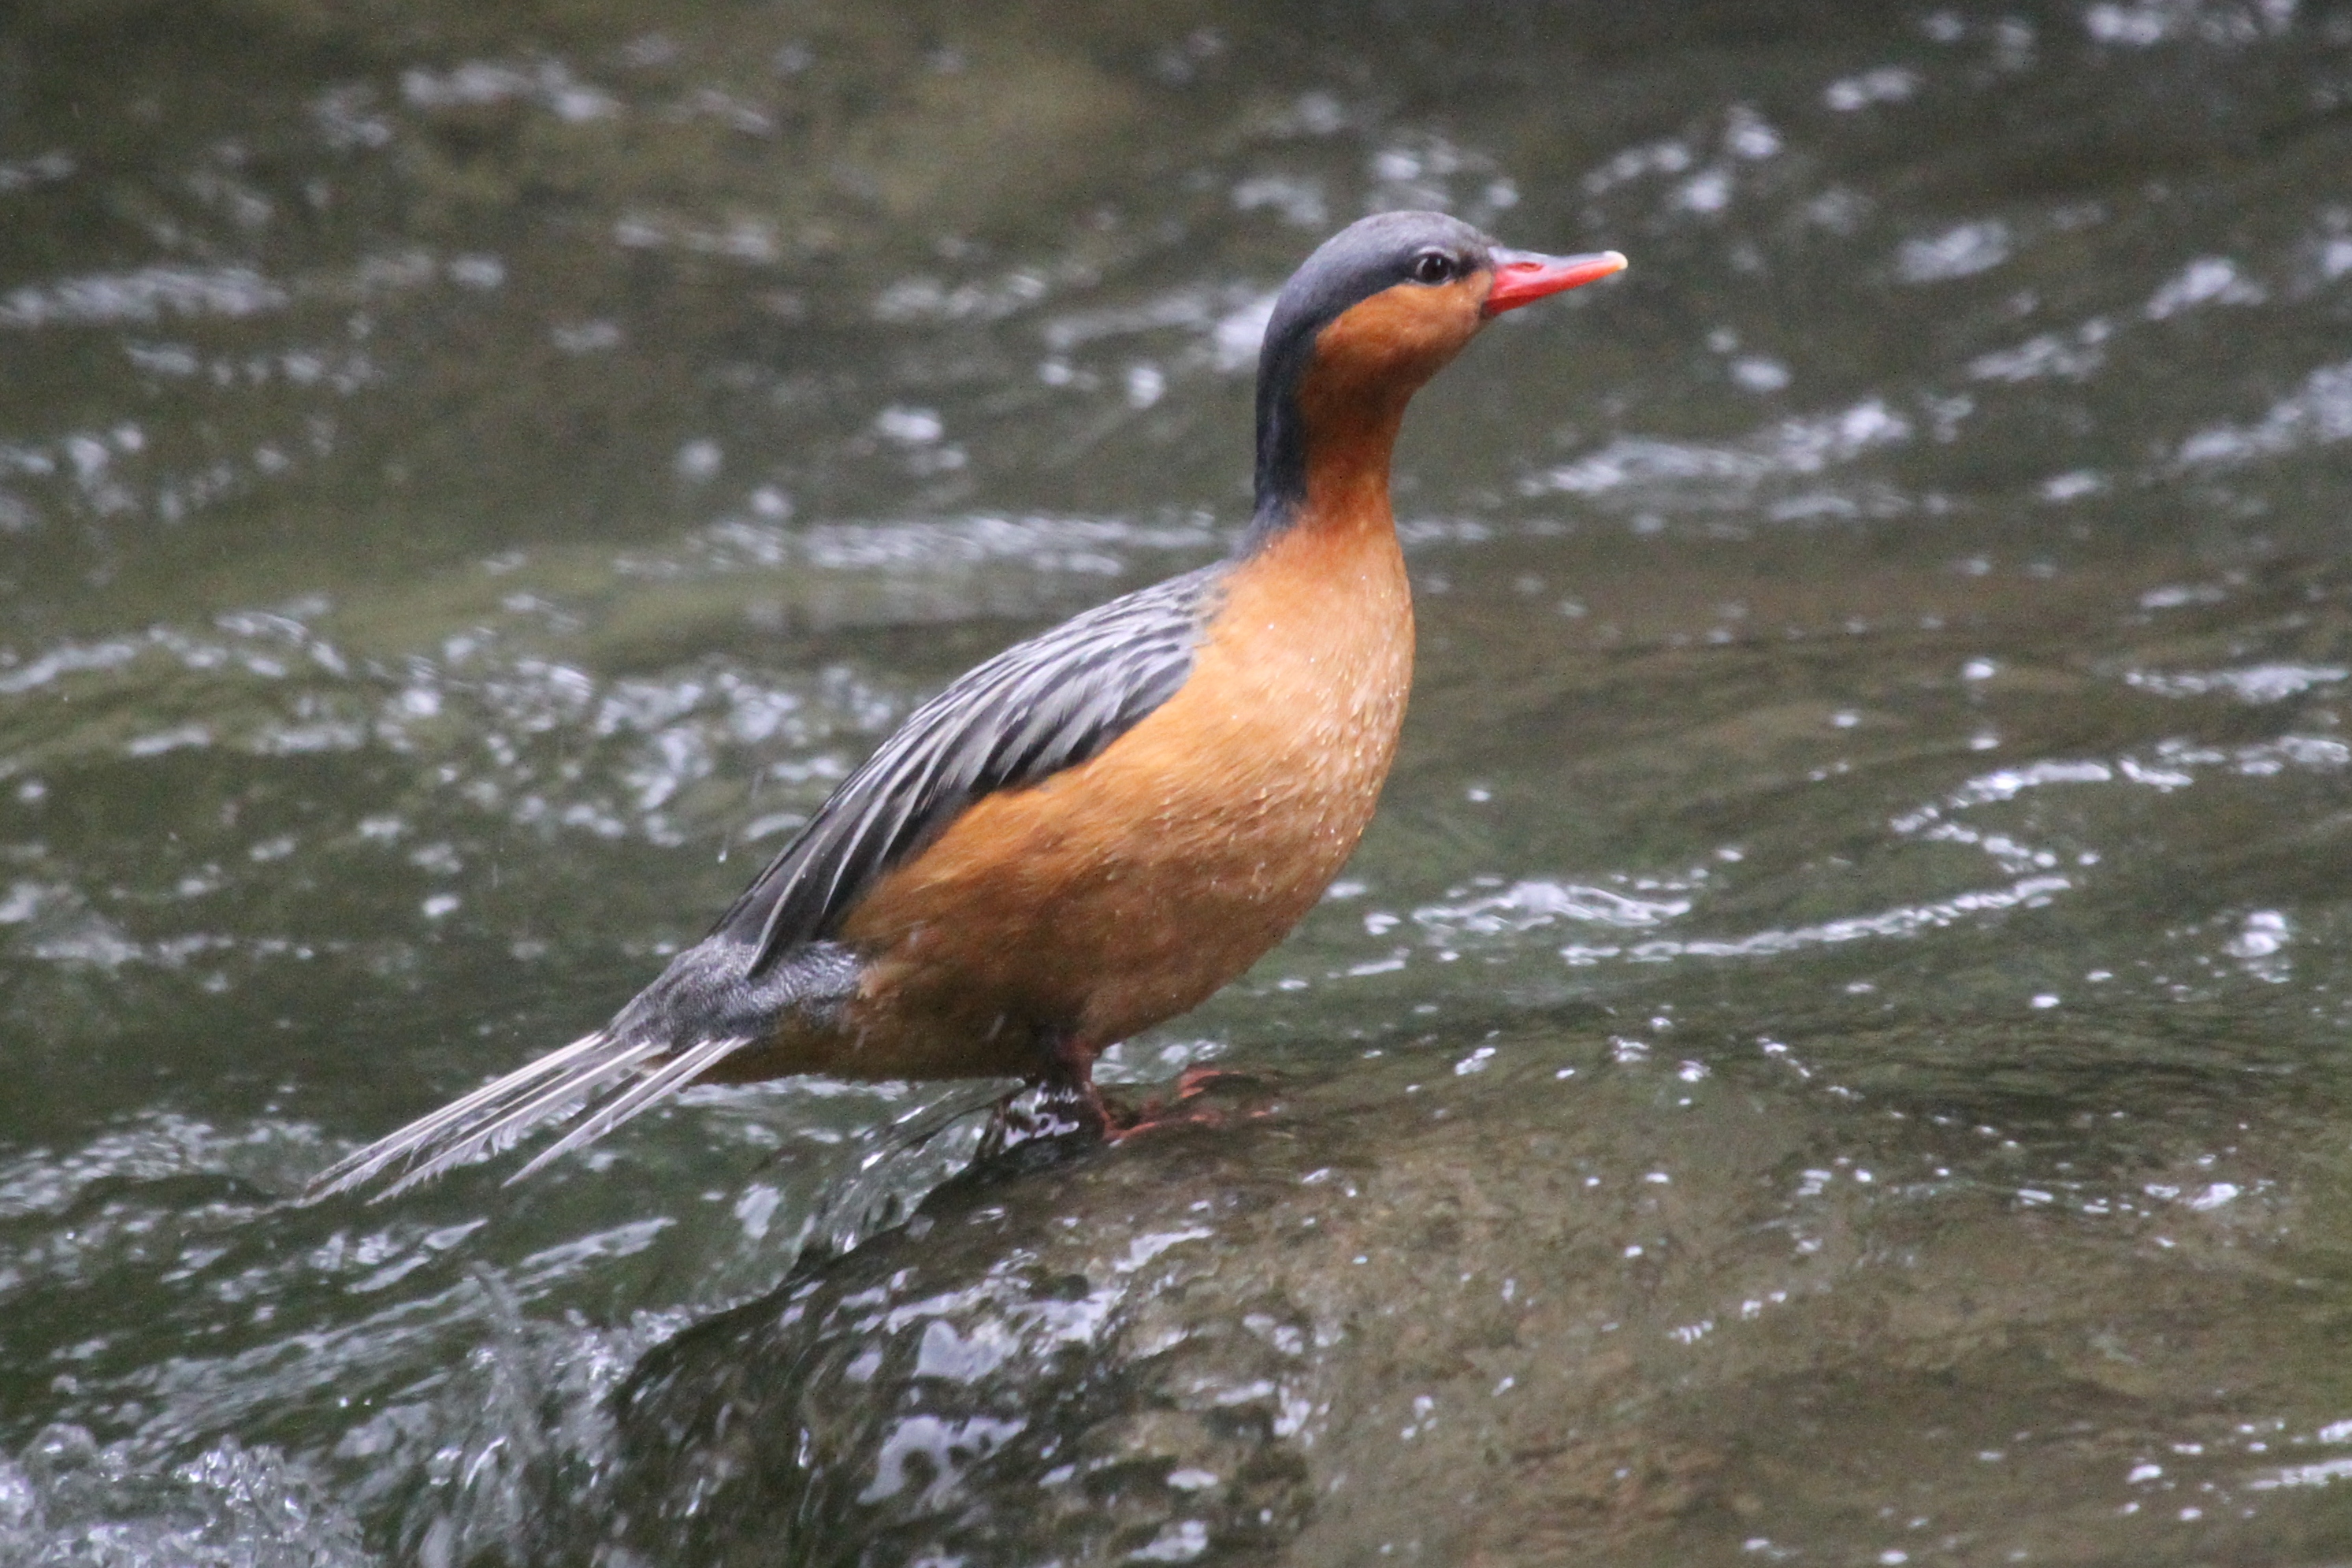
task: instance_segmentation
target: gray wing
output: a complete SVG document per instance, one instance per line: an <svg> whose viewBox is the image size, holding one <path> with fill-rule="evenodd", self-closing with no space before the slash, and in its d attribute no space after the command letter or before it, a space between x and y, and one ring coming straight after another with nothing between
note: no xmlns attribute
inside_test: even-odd
<svg viewBox="0 0 2352 1568"><path fill-rule="evenodd" d="M918 851L981 795L1034 784L1095 756L1171 697L1186 681L1223 568L1213 565L1113 601L987 660L923 706L824 802L808 826L754 881L704 942L683 952L605 1026L340 1160L312 1181L310 1198L350 1189L404 1162L406 1168L383 1196L504 1148L542 1126L578 1119L570 1131L517 1173L515 1181L660 1103L732 1053L758 1042L784 1012L845 995L856 985L857 958L827 938L877 878Z"/></svg>
<svg viewBox="0 0 2352 1568"><path fill-rule="evenodd" d="M920 707L819 809L806 828L766 868L721 919L714 931L755 947L754 971L803 942L828 938L878 878L930 842L972 803L991 792L1024 787L1094 757L1169 699L1186 680L1223 570L1222 564L1190 573L1108 603L990 658Z"/></svg>

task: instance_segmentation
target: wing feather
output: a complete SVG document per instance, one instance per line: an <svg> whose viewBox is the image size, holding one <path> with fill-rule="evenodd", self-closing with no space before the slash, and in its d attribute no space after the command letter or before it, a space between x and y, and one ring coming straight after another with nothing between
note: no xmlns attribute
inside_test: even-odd
<svg viewBox="0 0 2352 1568"><path fill-rule="evenodd" d="M929 843L974 801L993 791L1025 787L1095 756L1172 696L1187 679L1224 568L1202 569L1113 601L987 660L922 706L826 799L808 826L747 889L704 942L683 952L604 1028L499 1079L329 1167L310 1185L311 1198L356 1187L400 1165L385 1196L509 1147L536 1129L579 1119L516 1174L516 1181L664 1101L725 1058L766 1037L788 1010L825 1007L855 987L858 959L829 938L874 881Z"/></svg>
<svg viewBox="0 0 2352 1568"><path fill-rule="evenodd" d="M720 921L717 930L754 945L762 965L805 942L827 939L874 881L929 842L975 800L995 791L1024 787L1091 758L1163 703L1188 678L1202 629L1213 608L1223 567L1211 567L1170 580L1089 611L979 666L922 706L825 802L802 834L772 862Z"/></svg>

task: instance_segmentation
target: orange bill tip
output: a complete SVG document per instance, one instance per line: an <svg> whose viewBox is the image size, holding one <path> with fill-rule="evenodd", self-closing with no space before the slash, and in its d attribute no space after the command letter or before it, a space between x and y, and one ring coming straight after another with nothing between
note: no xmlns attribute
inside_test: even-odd
<svg viewBox="0 0 2352 1568"><path fill-rule="evenodd" d="M1566 258L1498 248L1492 253L1494 280L1483 310L1491 316L1622 271L1628 265L1627 258L1616 250Z"/></svg>

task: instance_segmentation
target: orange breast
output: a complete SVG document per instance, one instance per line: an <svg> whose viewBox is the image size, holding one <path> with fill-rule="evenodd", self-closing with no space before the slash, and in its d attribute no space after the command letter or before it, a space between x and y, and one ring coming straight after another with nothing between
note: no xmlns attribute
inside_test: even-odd
<svg viewBox="0 0 2352 1568"><path fill-rule="evenodd" d="M1350 497L1361 510L1320 528L1301 522L1234 567L1190 679L1175 697L1094 759L1031 788L985 797L926 851L880 882L845 922L842 938L873 956L836 1070L877 1076L1031 1072L1041 1038L1066 1034L1097 1048L1194 1006L1277 943L1348 860L1370 818L1392 757L1412 677L1412 626L1409 590L1383 493Z"/></svg>

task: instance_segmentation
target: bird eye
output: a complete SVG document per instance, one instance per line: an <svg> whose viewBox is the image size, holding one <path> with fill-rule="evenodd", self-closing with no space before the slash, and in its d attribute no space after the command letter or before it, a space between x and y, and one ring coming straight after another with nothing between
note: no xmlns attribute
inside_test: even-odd
<svg viewBox="0 0 2352 1568"><path fill-rule="evenodd" d="M1449 280L1454 274L1455 267L1453 258L1442 252L1431 251L1419 255L1412 264L1410 276L1415 280L1424 284L1438 284Z"/></svg>

